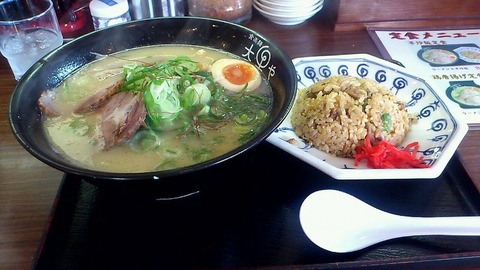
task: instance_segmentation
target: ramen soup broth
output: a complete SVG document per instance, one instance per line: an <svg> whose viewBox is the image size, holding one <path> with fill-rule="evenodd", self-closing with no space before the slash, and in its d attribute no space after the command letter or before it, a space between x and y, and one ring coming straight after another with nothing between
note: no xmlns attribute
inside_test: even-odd
<svg viewBox="0 0 480 270"><path fill-rule="evenodd" d="M151 64L182 56L187 56L191 59L200 63L210 65L218 59L225 58L240 59L235 56L224 52L201 47L183 46L156 46L130 50L115 54L96 61L89 64L69 77L54 90L55 94L52 103L61 115L57 117L47 117L44 121L44 129L55 148L62 152L76 163L91 169L109 172L145 172L169 169L191 165L222 155L236 148L241 144L239 137L245 132L245 128L231 120L220 128L204 129L205 133L200 136L191 133L186 136L180 135L178 130L166 131L155 131L142 127L137 131L136 135L127 142L105 150L103 137L101 128L102 110L84 114L73 113L80 103L97 91L108 86L124 77L123 67L134 62L142 64L147 63ZM260 87L252 92L258 95L266 96L272 102L271 87L262 75Z"/></svg>

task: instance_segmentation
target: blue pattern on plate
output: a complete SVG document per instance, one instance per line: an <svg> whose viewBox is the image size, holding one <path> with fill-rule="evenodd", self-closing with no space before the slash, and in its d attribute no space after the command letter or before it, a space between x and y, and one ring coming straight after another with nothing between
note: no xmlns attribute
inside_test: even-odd
<svg viewBox="0 0 480 270"><path fill-rule="evenodd" d="M297 84L299 89L304 88L312 84L329 77L338 74L372 79L384 85L405 102L409 112L417 114L418 121L409 133L401 147L405 147L409 142L418 141L421 148L419 152L427 164L434 165L442 155L445 148L451 144L452 136L458 130L458 123L442 100L429 84L424 80L408 73L401 67L397 67L389 63L384 64L370 57L339 57L300 58L294 63L297 70ZM294 138L294 146L316 157L338 169L355 169L359 171L368 169L354 166L351 160L334 157L317 150L304 140L296 136L287 116L287 121L274 131L273 135L278 137L282 140L291 142L291 138Z"/></svg>

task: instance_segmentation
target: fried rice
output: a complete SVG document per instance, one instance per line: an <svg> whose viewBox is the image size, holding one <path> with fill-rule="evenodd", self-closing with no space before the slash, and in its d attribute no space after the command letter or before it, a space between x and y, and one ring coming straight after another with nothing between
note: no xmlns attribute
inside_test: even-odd
<svg viewBox="0 0 480 270"><path fill-rule="evenodd" d="M316 148L339 157L353 157L356 152L357 145L363 144L367 135L372 142L385 140L397 145L401 143L410 128L413 117L407 112L405 104L394 94L388 89L372 79L340 75L335 75L320 81L304 89L299 89L297 99L292 110L291 122L296 134L307 141Z"/></svg>

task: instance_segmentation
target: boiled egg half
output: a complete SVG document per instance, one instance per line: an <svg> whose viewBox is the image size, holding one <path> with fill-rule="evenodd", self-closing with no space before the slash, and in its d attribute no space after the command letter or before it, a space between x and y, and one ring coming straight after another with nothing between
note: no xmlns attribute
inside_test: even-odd
<svg viewBox="0 0 480 270"><path fill-rule="evenodd" d="M247 91L251 91L259 87L261 80L260 73L256 67L249 63L245 61L236 59L219 59L212 64L211 69L212 75L215 81L226 89L231 91L238 92L244 89Z"/></svg>

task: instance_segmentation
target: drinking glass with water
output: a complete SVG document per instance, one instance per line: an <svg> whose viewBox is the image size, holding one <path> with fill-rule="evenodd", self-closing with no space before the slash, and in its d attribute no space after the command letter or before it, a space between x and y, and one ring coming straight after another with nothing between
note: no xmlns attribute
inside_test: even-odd
<svg viewBox="0 0 480 270"><path fill-rule="evenodd" d="M45 55L61 45L63 43L63 39L53 5L52 0L5 0L0 2L0 51L7 59L14 74L16 80L20 80L24 73L36 62Z"/></svg>

